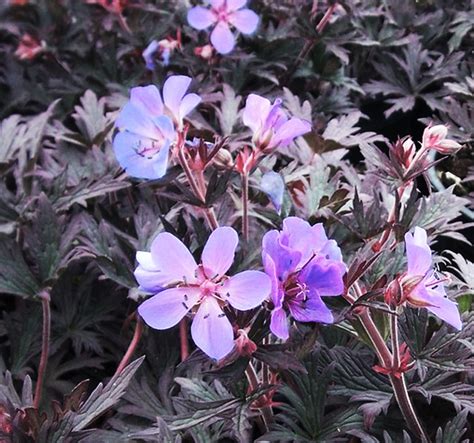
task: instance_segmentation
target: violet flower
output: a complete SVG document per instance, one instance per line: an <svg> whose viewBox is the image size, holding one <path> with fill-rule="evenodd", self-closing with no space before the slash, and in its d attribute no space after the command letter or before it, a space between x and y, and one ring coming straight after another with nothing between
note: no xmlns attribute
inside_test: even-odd
<svg viewBox="0 0 474 443"><path fill-rule="evenodd" d="M201 6L197 6L189 10L187 16L188 22L194 29L201 30L214 26L210 39L212 44L220 54L226 54L232 51L235 45L235 38L230 28L231 25L243 34L252 34L256 29L258 25L259 19L258 15L253 11L244 7L248 0L210 0L210 9Z"/></svg>
<svg viewBox="0 0 474 443"><path fill-rule="evenodd" d="M156 66L155 61L155 53L159 50L160 46L158 40L152 40L144 50L143 49L142 56L146 64L146 68L151 71L155 71L154 70ZM163 63L166 67L169 61L169 50L168 53L167 58L163 57Z"/></svg>
<svg viewBox="0 0 474 443"><path fill-rule="evenodd" d="M243 271L231 277L225 275L233 262L235 250L238 243L238 236L235 230L229 227L222 227L215 230L210 236L204 248L201 258L202 263L197 265L192 255L181 241L169 233L160 233L154 240L151 246L151 252L137 251L137 260L139 265L135 271L135 277L143 290L156 294L141 304L137 310L150 327L161 330L171 328L190 312L195 313L191 328L191 335L196 345L210 357L219 360L228 354L234 348L234 334L232 326L222 309L227 303L236 309L244 311L257 307L270 295L271 281L265 273L258 271Z"/></svg>
<svg viewBox="0 0 474 443"><path fill-rule="evenodd" d="M166 172L170 146L176 138L176 134L173 124L180 130L183 125L183 118L197 106L202 99L196 94L185 94L191 82L191 78L184 76L171 76L165 81L163 89L163 100L157 87L153 85L131 88L130 99L121 111L115 125L119 130L113 141L114 151L119 162L129 175L137 178L156 179L161 178Z"/></svg>
<svg viewBox="0 0 474 443"><path fill-rule="evenodd" d="M432 264L432 254L429 246L427 242L427 234L425 230L419 227L415 227L413 234L409 233L405 234L405 241L408 265L407 271L402 278L402 285L404 292L409 288L405 296L409 305L416 307L424 307L437 316L459 330L462 328L462 323L456 303L447 298L443 283L444 279L439 279L434 270Z"/></svg>
<svg viewBox="0 0 474 443"><path fill-rule="evenodd" d="M265 272L271 277L272 283L271 299L274 306L271 316L270 330L278 337L285 340L289 337L289 331L288 312L296 320L302 322L315 322L330 323L334 321L332 313L326 306L321 297L340 295L344 290L343 276L346 271L346 267L342 260L341 252L335 241L327 238L322 223L311 226L308 222L296 217L288 217L283 222L283 231L271 230L264 236L262 244L262 255Z"/></svg>
<svg viewBox="0 0 474 443"><path fill-rule="evenodd" d="M250 94L247 99L245 107L243 111L243 123L253 131L253 141L257 148L268 151L274 150L278 147L284 147L289 145L295 138L311 131L311 124L307 121L294 117L288 118L285 113L281 108L282 101L278 98L273 104L267 99L255 94Z"/></svg>

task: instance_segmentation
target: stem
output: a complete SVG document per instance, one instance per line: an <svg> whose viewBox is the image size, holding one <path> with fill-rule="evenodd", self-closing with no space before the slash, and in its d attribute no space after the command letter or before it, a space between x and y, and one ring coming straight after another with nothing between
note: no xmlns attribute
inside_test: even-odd
<svg viewBox="0 0 474 443"><path fill-rule="evenodd" d="M192 171L187 163L183 149L184 142L181 142L178 147L177 151L179 161L184 171L190 186L195 196L204 204L205 202L205 196L200 187L194 176ZM214 210L211 208L204 208L204 209L208 223L212 230L215 230L219 225Z"/></svg>
<svg viewBox="0 0 474 443"><path fill-rule="evenodd" d="M400 368L400 348L399 344L398 323L398 315L390 315L390 331L392 347L393 361L393 368Z"/></svg>
<svg viewBox="0 0 474 443"><path fill-rule="evenodd" d="M247 173L244 173L241 175L242 179L242 205L243 209L242 222L242 229L244 241L247 244L249 240L249 226L248 203L249 197L248 193L249 179Z"/></svg>
<svg viewBox="0 0 474 443"><path fill-rule="evenodd" d="M420 421L417 416L410 398L403 373L399 379L391 373L389 377L395 397L404 418L410 429L424 442L428 442L429 440L425 431ZM372 319L368 307L358 315L363 326L372 343L374 349L382 366L386 368L393 368L393 362L399 359L398 328L398 323L395 330L391 327L392 337L392 344L394 339L393 332L395 331L396 335L396 347L398 355L397 357L392 356L384 340ZM357 282L353 284L355 291L359 298L363 294L360 287ZM356 300L349 295L346 299ZM397 316L391 314L390 318L394 317L398 321Z"/></svg>
<svg viewBox="0 0 474 443"><path fill-rule="evenodd" d="M180 343L181 361L184 361L189 355L189 346L187 330L187 320L185 316L180 322L179 325Z"/></svg>
<svg viewBox="0 0 474 443"><path fill-rule="evenodd" d="M38 377L35 391L33 408L38 409L41 401L42 391L44 379L48 358L50 346L51 317L50 306L50 296L48 290L43 290L39 295L42 302L43 317L42 340L42 347L39 367L38 370Z"/></svg>
<svg viewBox="0 0 474 443"><path fill-rule="evenodd" d="M114 375L120 374L123 370L129 363L137 347L141 337L143 330L143 323L139 315L136 313L136 323L133 337L126 352L118 366L116 370Z"/></svg>
<svg viewBox="0 0 474 443"><path fill-rule="evenodd" d="M250 360L245 372L246 376L250 387L253 392L258 388L259 382L255 369ZM264 406L260 408L262 416L263 421L267 432L269 431L270 425L273 421L273 412L271 406Z"/></svg>

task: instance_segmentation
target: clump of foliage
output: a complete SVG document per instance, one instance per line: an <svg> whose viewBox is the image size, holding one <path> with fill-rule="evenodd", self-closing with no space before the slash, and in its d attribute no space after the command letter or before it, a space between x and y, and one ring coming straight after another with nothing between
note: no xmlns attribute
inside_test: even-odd
<svg viewBox="0 0 474 443"><path fill-rule="evenodd" d="M250 1L248 6L259 19L257 29L232 25L234 47L229 51L210 37L219 20L200 30L190 27L187 13L200 2L148 0L7 0L0 4L0 299L2 314L0 321L0 442L233 441L468 442L473 431L469 415L474 412L472 374L474 265L471 246L474 120L472 48L474 20L469 1L448 2L441 0ZM272 230L283 238L289 216L322 228L332 249L326 255L339 279L324 296L325 317L302 322L285 300L287 333L271 324L279 299L270 297L270 284L257 304L219 303L230 325L231 350L213 355L189 329L205 305L201 298L177 326L152 328L143 307L164 288L146 291L138 273L137 251L148 252L159 235L175 236L205 268L206 244L220 225L235 229L238 245L229 275L236 277L248 271L270 274L264 256L276 257L261 241ZM192 77L191 92L201 100L185 118L169 116L173 133L163 171L154 178L136 178L117 155L117 137L131 128L117 123L134 87L154 85L159 89L175 75ZM265 102L252 109L254 96L268 99L286 116L299 121L293 137L277 140L277 122L260 131L255 120L266 113ZM440 291L445 288L450 312L420 296L420 290ZM219 281L202 277L199 283L231 284L227 276L219 275ZM277 273L289 294L296 282ZM259 292L257 285L245 287L249 301ZM423 276L412 270L423 255ZM211 341L224 337L220 330L212 330ZM427 261L428 240L434 252ZM175 251L160 248L164 258ZM312 240L304 234L301 248Z"/></svg>

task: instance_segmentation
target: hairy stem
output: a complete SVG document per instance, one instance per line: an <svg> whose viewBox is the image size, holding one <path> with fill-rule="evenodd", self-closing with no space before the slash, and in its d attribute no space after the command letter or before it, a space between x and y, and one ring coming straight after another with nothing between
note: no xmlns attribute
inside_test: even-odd
<svg viewBox="0 0 474 443"><path fill-rule="evenodd" d="M403 373L399 378L392 374L389 377L394 393L397 402L404 418L409 428L424 442L428 442L429 440L425 431L415 411L409 395ZM369 309L365 308L358 316L366 332L370 339L374 349L382 366L386 368L393 368L395 359L388 348L380 332L371 317ZM353 286L358 297L362 295L362 291L357 282ZM397 352L399 352L398 339L398 324L396 330ZM354 301L357 299L350 296L345 298ZM393 315L389 316L397 318Z"/></svg>
<svg viewBox="0 0 474 443"><path fill-rule="evenodd" d="M179 146L177 147L178 157L180 163L184 171L187 178L189 184L195 196L204 204L205 202L205 195L200 186L198 182L195 178L192 171L187 162L183 149L184 143L184 137L181 137L183 140L179 142ZM205 213L207 221L211 229L214 230L219 226L214 210L211 208L204 208ZM197 176L199 179L199 174Z"/></svg>
<svg viewBox="0 0 474 443"><path fill-rule="evenodd" d="M258 388L259 384L259 380L254 367L250 360L245 372L246 376L250 387L253 392ZM263 421L267 432L269 431L270 425L273 421L273 412L271 406L264 406L260 408L262 416Z"/></svg>
<svg viewBox="0 0 474 443"><path fill-rule="evenodd" d="M141 337L143 330L143 323L139 315L136 313L136 323L135 327L134 334L127 350L117 368L114 375L120 374L123 370L129 363L137 347Z"/></svg>
<svg viewBox="0 0 474 443"><path fill-rule="evenodd" d="M242 180L242 206L243 210L242 221L242 229L243 237L246 244L249 240L249 222L248 207L249 197L248 193L249 189L249 178L247 173L243 173L241 176Z"/></svg>
<svg viewBox="0 0 474 443"><path fill-rule="evenodd" d="M50 303L50 295L48 291L44 290L39 295L42 302L43 319L42 336L42 347L40 361L38 371L38 378L36 384L33 407L38 410L41 400L45 372L46 371L50 345L51 318Z"/></svg>
<svg viewBox="0 0 474 443"><path fill-rule="evenodd" d="M189 346L187 328L187 319L185 316L179 323L180 345L181 361L184 361L189 355Z"/></svg>

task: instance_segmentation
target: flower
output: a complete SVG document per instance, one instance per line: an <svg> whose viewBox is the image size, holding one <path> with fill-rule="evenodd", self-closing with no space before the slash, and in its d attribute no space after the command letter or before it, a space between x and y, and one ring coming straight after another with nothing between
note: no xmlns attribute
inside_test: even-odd
<svg viewBox="0 0 474 443"><path fill-rule="evenodd" d="M157 87L153 85L132 88L129 100L120 113L115 125L119 130L113 141L114 150L118 161L128 174L138 178L157 179L162 177L166 172L170 146L177 136L172 122L181 130L183 123L183 118L197 106L201 99L197 94L185 94L191 82L191 78L184 76L171 76L165 82L163 88L163 101Z"/></svg>
<svg viewBox="0 0 474 443"><path fill-rule="evenodd" d="M262 244L262 255L265 272L271 277L272 283L271 299L274 306L271 316L270 330L281 339L286 339L290 336L287 315L288 311L297 321L306 322L312 322L333 323L333 315L323 302L321 297L340 295L344 290L343 276L346 271L346 267L342 260L341 252L335 241L327 238L322 224L311 225L307 222L297 217L288 217L283 222L283 231L272 230L265 234Z"/></svg>
<svg viewBox="0 0 474 443"><path fill-rule="evenodd" d="M409 233L405 234L405 241L408 265L406 273L402 276L401 281L404 299L413 307L424 307L437 316L459 330L462 328L462 324L459 312L456 303L448 299L445 292L443 282L446 279L439 279L432 265L432 254L427 241L427 235L425 230L419 227L415 227L413 234Z"/></svg>
<svg viewBox="0 0 474 443"><path fill-rule="evenodd" d="M143 290L156 294L140 305L138 311L148 325L159 330L171 328L190 312L195 313L191 328L191 335L196 345L210 357L219 360L231 352L234 346L234 334L232 326L222 309L227 303L236 309L244 311L257 307L269 296L271 285L269 277L263 272L250 270L241 272L231 277L225 275L233 262L238 240L237 232L232 227L220 227L211 234L202 252L201 264L197 265L192 255L182 242L169 233L160 233L154 240L151 246L151 252L137 251L137 260L139 265L135 271L135 277Z"/></svg>
<svg viewBox="0 0 474 443"><path fill-rule="evenodd" d="M285 184L283 179L280 174L273 171L269 171L263 175L261 179L260 186L261 190L268 196L272 203L278 213L280 213L283 202L285 188Z"/></svg>
<svg viewBox="0 0 474 443"><path fill-rule="evenodd" d="M18 46L15 52L15 56L21 60L31 60L35 58L39 54L44 51L46 46L44 42L40 42L29 34L25 33L21 38Z"/></svg>
<svg viewBox="0 0 474 443"><path fill-rule="evenodd" d="M451 139L447 139L448 127L445 125L437 125L433 126L429 125L424 131L422 140L422 144L425 149L433 149L443 154L449 154L463 147L458 143Z"/></svg>
<svg viewBox="0 0 474 443"><path fill-rule="evenodd" d="M152 72L155 68L155 59L160 58L164 66L168 66L171 54L175 49L180 47L181 43L181 36L179 31L177 37L177 38L168 37L159 41L156 40L152 40L142 53L143 58L146 64L146 68Z"/></svg>
<svg viewBox="0 0 474 443"><path fill-rule="evenodd" d="M235 38L230 28L230 25L234 26L239 31L244 34L252 34L256 29L258 25L259 19L258 15L250 9L243 8L247 2L246 0L210 0L210 9L199 6L194 7L188 11L187 18L189 25L198 30L202 30L214 26L210 39L212 44L220 54L226 54L232 51L235 45Z"/></svg>
<svg viewBox="0 0 474 443"><path fill-rule="evenodd" d="M118 15L122 13L128 2L127 0L86 0L87 5L88 4L96 4L101 6L108 11L114 14L118 14Z"/></svg>
<svg viewBox="0 0 474 443"><path fill-rule="evenodd" d="M267 99L255 94L250 94L247 99L243 114L243 123L253 131L253 141L257 148L262 150L269 151L276 149L278 147L284 147L288 145L297 137L311 131L311 124L307 121L294 117L288 118L281 108L282 101L278 98L273 104Z"/></svg>

